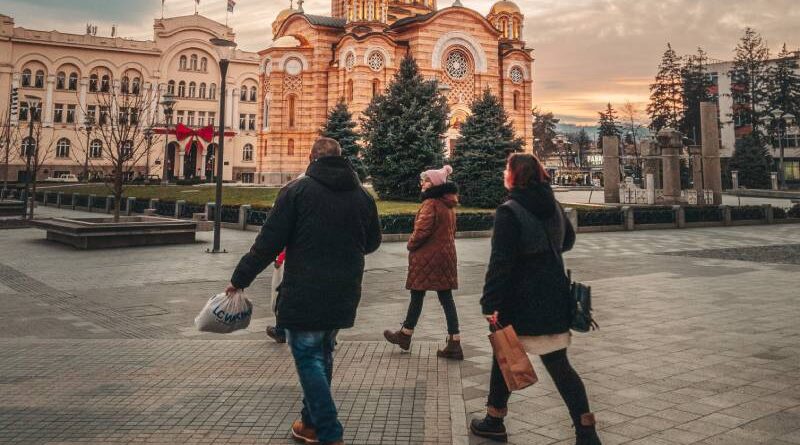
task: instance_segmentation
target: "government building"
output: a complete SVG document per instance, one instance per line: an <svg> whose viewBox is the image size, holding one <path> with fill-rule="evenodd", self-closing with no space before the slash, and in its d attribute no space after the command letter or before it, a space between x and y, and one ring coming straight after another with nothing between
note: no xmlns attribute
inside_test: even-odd
<svg viewBox="0 0 800 445"><path fill-rule="evenodd" d="M397 71L402 58L408 53L416 59L425 78L436 81L451 105L450 127L443 142L448 153L452 152L460 125L468 117L470 103L487 88L501 98L518 135L525 140L527 150L532 150L532 52L522 39L524 18L519 8L509 0L496 3L486 17L461 5L459 0L439 10L436 0L332 0L330 16L306 14L301 0L276 16L272 26L273 44L258 53L236 51L227 75L226 140L223 164L225 180L279 186L305 171L310 148L325 121L328 110L343 98L357 118L374 96L382 93ZM18 113L11 116L11 126L27 129L28 112L23 97L33 94L42 98L42 125L55 142L55 153L39 176L81 173L87 136L81 129L87 113L97 113L93 92L116 88L156 93L145 117L156 126L164 126L165 118L156 98L167 91L177 96L173 121L195 129L217 123L220 77L217 56L209 40L215 36L235 41L233 29L199 15L155 19L153 41L98 36L90 26L85 35L30 30L16 26L12 18L0 15L0 97L8 97L15 88L21 101ZM215 143L178 141L173 133L166 142L160 135L147 169L144 161L135 170L160 173L165 166L169 179L213 178ZM100 140L87 143L93 167L102 169ZM10 179L24 177L24 159L17 157L12 163ZM0 109L8 112L8 100Z"/></svg>

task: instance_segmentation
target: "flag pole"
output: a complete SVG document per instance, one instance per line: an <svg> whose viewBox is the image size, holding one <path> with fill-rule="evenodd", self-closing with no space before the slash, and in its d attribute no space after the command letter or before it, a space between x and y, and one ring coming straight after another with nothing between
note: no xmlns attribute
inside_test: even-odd
<svg viewBox="0 0 800 445"><path fill-rule="evenodd" d="M161 18L163 21L164 16L164 12L165 0L162 0L161 13Z"/></svg>

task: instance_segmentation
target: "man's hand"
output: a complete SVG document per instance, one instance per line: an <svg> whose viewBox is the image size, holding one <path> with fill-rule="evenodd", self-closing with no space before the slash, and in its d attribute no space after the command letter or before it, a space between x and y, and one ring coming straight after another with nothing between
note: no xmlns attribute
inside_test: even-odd
<svg viewBox="0 0 800 445"><path fill-rule="evenodd" d="M498 315L499 315L498 311L493 312L495 313L489 315L485 315L487 322L493 325L497 323L498 321Z"/></svg>
<svg viewBox="0 0 800 445"><path fill-rule="evenodd" d="M243 290L237 288L232 284L228 284L228 285L225 290L225 292L226 296L230 297L234 295L238 292L240 292Z"/></svg>

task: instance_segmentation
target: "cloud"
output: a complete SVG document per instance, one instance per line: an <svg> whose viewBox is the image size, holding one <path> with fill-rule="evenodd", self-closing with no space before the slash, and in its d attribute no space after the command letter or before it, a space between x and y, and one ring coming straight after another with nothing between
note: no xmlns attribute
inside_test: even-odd
<svg viewBox="0 0 800 445"><path fill-rule="evenodd" d="M774 51L786 41L790 48L800 48L800 35L797 31L800 11L793 0L516 0L526 17L524 36L529 46L536 51L534 104L545 110L551 110L568 122L587 122L596 120L597 112L610 100L620 107L626 100L642 106L647 100L649 83L654 75L667 41L681 54L694 52L701 45L713 59L729 60L745 25L761 31ZM101 27L101 33L107 34L111 24L119 24L119 36L152 39L152 19L160 16L161 1L154 0L4 0L1 12L16 17L18 26L82 33L85 22L90 20ZM271 41L271 24L278 12L289 6L289 0L237 0L236 11L229 18L241 48L256 51L265 48ZM202 0L198 12L223 23L226 17L224 0ZM190 0L166 0L165 14L169 16L193 14L194 2ZM308 13L330 15L330 0L307 0L303 6ZM463 5L487 14L494 1L478 0L462 0ZM438 0L440 8L450 6L452 0Z"/></svg>

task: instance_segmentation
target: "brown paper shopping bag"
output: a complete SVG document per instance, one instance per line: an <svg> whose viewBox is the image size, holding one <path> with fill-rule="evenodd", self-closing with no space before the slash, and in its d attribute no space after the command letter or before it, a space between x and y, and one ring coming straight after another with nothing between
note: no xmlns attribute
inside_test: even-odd
<svg viewBox="0 0 800 445"><path fill-rule="evenodd" d="M502 374L509 390L514 391L523 389L536 383L538 379L531 362L512 326L501 327L499 324L494 324L495 331L489 334L489 339Z"/></svg>

